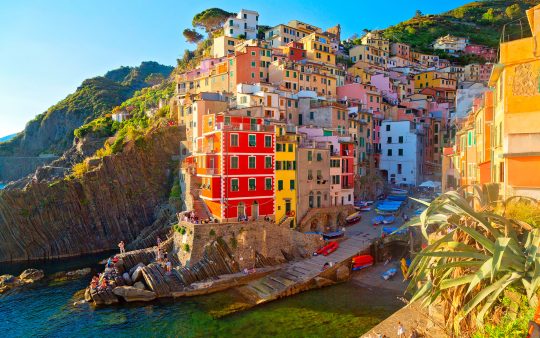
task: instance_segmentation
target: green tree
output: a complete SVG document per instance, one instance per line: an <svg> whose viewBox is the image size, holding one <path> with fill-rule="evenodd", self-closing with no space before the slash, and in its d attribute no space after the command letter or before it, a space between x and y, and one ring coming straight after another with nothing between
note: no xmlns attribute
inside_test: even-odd
<svg viewBox="0 0 540 338"><path fill-rule="evenodd" d="M416 10L415 15L415 17L422 17L423 15L423 14L420 10Z"/></svg>
<svg viewBox="0 0 540 338"><path fill-rule="evenodd" d="M194 29L185 28L183 32L183 36L184 36L187 42L192 43L197 43L203 39L203 35L199 33Z"/></svg>
<svg viewBox="0 0 540 338"><path fill-rule="evenodd" d="M487 22L492 23L494 23L497 19L497 17L493 8L489 8L482 16L482 19Z"/></svg>
<svg viewBox="0 0 540 338"><path fill-rule="evenodd" d="M230 13L219 8L210 8L196 14L193 18L192 23L193 27L197 27L204 28L208 32L221 28L223 24L227 18L233 15L233 13Z"/></svg>
<svg viewBox="0 0 540 338"><path fill-rule="evenodd" d="M519 4L518 5L517 3L510 6L506 7L505 12L506 16L510 19L516 19L521 16L522 10Z"/></svg>

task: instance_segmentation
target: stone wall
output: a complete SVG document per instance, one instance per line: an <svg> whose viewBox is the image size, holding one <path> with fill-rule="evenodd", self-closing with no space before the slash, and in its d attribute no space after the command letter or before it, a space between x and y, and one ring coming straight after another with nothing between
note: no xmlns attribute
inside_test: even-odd
<svg viewBox="0 0 540 338"><path fill-rule="evenodd" d="M316 231L324 232L327 231L335 231L344 225L347 216L355 212L353 205L343 205L341 206L335 206L323 208L311 208L298 223L298 230L303 232Z"/></svg>
<svg viewBox="0 0 540 338"><path fill-rule="evenodd" d="M318 249L323 243L321 236L310 234L304 234L286 227L281 227L269 222L259 220L250 222L238 223L196 224L181 221L178 226L185 228L185 234L175 233L175 246L178 250L177 254L180 262L184 265L189 265L195 263L201 259L206 245L219 237L223 238L232 251L235 258L241 268L253 268L256 264L257 254L277 263L285 262L287 258L307 256Z"/></svg>

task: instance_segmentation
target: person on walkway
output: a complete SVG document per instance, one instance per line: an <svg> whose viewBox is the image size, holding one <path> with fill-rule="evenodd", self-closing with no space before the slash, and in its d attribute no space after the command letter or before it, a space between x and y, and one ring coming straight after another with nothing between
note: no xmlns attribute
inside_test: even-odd
<svg viewBox="0 0 540 338"><path fill-rule="evenodd" d="M172 268L172 264L167 258L166 261L165 265L166 269L166 273L168 274L171 274Z"/></svg>
<svg viewBox="0 0 540 338"><path fill-rule="evenodd" d="M398 322L398 327L397 334L398 338L405 338L405 332L404 328L401 323L402 322Z"/></svg>
<svg viewBox="0 0 540 338"><path fill-rule="evenodd" d="M158 245L156 248L156 260L158 263L161 262L161 251Z"/></svg>
<svg viewBox="0 0 540 338"><path fill-rule="evenodd" d="M160 237L158 235L156 242L157 240L157 243L158 249L161 245L162 241Z"/></svg>
<svg viewBox="0 0 540 338"><path fill-rule="evenodd" d="M125 245L124 241L121 241L118 245L121 254L124 253L125 253Z"/></svg>

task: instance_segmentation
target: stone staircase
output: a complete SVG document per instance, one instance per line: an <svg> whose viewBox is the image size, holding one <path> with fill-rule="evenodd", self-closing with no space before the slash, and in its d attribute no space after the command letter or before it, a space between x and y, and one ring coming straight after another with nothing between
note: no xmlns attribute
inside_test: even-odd
<svg viewBox="0 0 540 338"><path fill-rule="evenodd" d="M250 283L246 287L249 293L256 296L255 302L259 304L279 298L284 295L290 294L293 288L310 282L318 277L323 271L323 265L327 262L341 263L349 260L354 256L364 251L369 248L371 241L362 236L355 236L341 242L339 248L333 253L327 256L314 256L310 258L290 264L289 266Z"/></svg>

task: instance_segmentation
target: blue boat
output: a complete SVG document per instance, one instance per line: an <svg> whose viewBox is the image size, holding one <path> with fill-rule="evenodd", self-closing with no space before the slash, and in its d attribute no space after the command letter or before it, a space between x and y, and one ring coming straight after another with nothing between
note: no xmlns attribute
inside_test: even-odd
<svg viewBox="0 0 540 338"><path fill-rule="evenodd" d="M393 216L387 216L383 218L383 223L386 224L390 224L394 223L395 219L395 217Z"/></svg>
<svg viewBox="0 0 540 338"><path fill-rule="evenodd" d="M405 234L407 233L407 229L402 229L398 231L399 228L397 227L383 226L381 229L381 235L389 235L395 232L397 234Z"/></svg>
<svg viewBox="0 0 540 338"><path fill-rule="evenodd" d="M397 269L395 268L391 268L382 274L381 276L384 280L388 280L394 276L397 272Z"/></svg>
<svg viewBox="0 0 540 338"><path fill-rule="evenodd" d="M377 225L382 223L384 219L384 216L379 215L372 218L372 224Z"/></svg>
<svg viewBox="0 0 540 338"><path fill-rule="evenodd" d="M393 201L404 201L408 198L407 197L406 195L389 195L387 198L388 200Z"/></svg>

